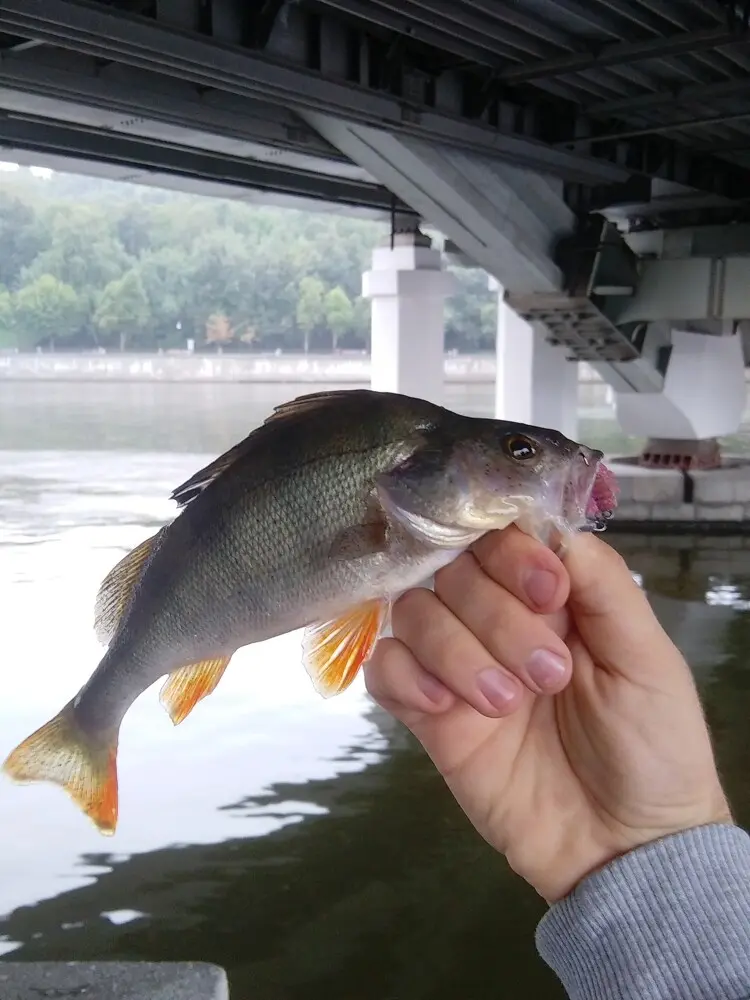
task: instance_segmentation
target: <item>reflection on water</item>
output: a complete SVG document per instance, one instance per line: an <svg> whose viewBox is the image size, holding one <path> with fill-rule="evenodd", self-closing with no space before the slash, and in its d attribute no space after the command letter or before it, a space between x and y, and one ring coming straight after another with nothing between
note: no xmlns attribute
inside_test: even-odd
<svg viewBox="0 0 750 1000"><path fill-rule="evenodd" d="M544 907L471 830L414 741L368 701L360 681L343 697L324 703L313 691L299 663L299 636L293 634L239 652L217 692L174 730L151 688L135 705L123 724L120 754L121 820L115 840L100 838L57 788L0 784L0 949L15 959L121 958L210 960L229 968L235 999L326 998L449 1000L531 994L549 1000L563 993L533 951L533 929ZM101 653L92 631L93 600L99 581L117 559L172 514L169 492L202 462L243 435L295 386L12 386L0 386L0 554L0 584L4 672L0 716L0 755L61 707L92 670ZM660 618L693 665L701 685L722 766L740 821L750 823L748 782L750 695L750 551L743 539L663 539L612 535L649 592ZM452 386L455 408L487 413L492 395ZM512 994L505 989L509 969L520 984Z"/></svg>

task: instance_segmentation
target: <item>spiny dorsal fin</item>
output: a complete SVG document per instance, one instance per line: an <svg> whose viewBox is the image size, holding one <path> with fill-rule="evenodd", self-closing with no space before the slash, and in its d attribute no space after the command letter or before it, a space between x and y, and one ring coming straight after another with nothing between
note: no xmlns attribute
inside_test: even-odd
<svg viewBox="0 0 750 1000"><path fill-rule="evenodd" d="M185 719L199 701L212 693L221 679L230 661L231 656L223 656L182 667L172 672L160 691L160 701L169 714L173 724L177 725Z"/></svg>
<svg viewBox="0 0 750 1000"><path fill-rule="evenodd" d="M285 402L275 407L273 413L266 419L265 424L278 420L308 412L316 411L322 408L339 403L345 398L350 399L361 399L366 396L382 395L371 390L363 389L338 389L336 390L325 390L300 396Z"/></svg>
<svg viewBox="0 0 750 1000"><path fill-rule="evenodd" d="M252 443L253 433L196 473L172 492L171 497L180 507L184 507L202 492L205 488L238 460L250 447Z"/></svg>
<svg viewBox="0 0 750 1000"><path fill-rule="evenodd" d="M303 395L278 405L260 427L251 432L247 437L200 470L173 491L171 497L180 507L184 507L193 500L214 481L238 461L249 453L269 425L274 425L277 421L316 411L328 405L334 405L346 397L356 397L361 398L363 394L377 395L370 390L325 390L319 392Z"/></svg>
<svg viewBox="0 0 750 1000"><path fill-rule="evenodd" d="M111 569L102 582L96 597L94 619L94 628L97 639L104 645L108 645L114 637L132 596L135 587L143 572L146 563L158 539L164 530L162 527L156 534L140 543Z"/></svg>

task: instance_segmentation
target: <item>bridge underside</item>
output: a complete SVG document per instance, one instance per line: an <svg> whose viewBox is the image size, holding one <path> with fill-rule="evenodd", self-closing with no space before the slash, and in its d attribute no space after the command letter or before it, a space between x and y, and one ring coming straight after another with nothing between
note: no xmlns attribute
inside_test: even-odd
<svg viewBox="0 0 750 1000"><path fill-rule="evenodd" d="M667 437L701 438L727 432L745 399L735 372L745 361L750 241L742 236L750 204L750 42L747 5L715 0L608 0L529 0L511 5L490 0L353 0L149 0L0 0L0 149L5 157L213 193L293 204L333 203L338 209L425 220L497 279L510 306L539 331L537 337L561 359L591 360L617 390L622 421L637 434L659 425ZM694 365L732 401L710 420L686 412Z"/></svg>

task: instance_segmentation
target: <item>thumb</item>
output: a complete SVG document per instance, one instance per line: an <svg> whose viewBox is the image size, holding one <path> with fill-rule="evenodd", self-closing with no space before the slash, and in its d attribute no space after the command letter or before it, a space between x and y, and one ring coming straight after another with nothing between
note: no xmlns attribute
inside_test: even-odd
<svg viewBox="0 0 750 1000"><path fill-rule="evenodd" d="M598 665L637 680L649 676L653 682L655 669L663 670L665 657L685 669L682 657L659 623L646 595L634 580L625 560L610 546L594 535L582 533L574 537L563 560L570 579L569 610L576 630Z"/></svg>

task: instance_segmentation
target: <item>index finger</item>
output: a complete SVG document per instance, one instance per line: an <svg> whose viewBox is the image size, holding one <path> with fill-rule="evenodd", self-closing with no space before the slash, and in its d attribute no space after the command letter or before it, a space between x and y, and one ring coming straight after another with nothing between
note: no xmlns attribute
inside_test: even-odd
<svg viewBox="0 0 750 1000"><path fill-rule="evenodd" d="M534 611L546 614L554 613L566 604L570 590L570 582L567 570L559 558L545 545L512 525L501 531L492 531L482 537L471 548L476 560L487 575Z"/></svg>

